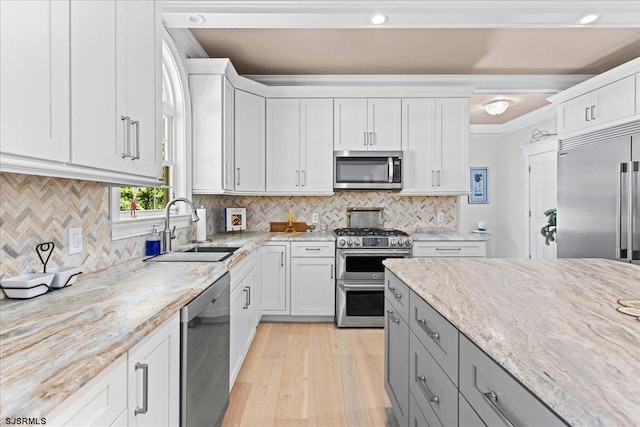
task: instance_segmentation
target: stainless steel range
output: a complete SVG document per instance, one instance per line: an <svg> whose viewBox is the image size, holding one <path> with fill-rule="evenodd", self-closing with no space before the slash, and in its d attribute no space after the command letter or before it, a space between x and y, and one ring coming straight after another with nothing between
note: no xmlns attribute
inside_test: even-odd
<svg viewBox="0 0 640 427"><path fill-rule="evenodd" d="M412 239L408 234L400 230L377 228L341 228L333 231L336 237L336 315L335 319L337 327L384 327L384 268L382 261L388 258L409 258L412 254Z"/></svg>

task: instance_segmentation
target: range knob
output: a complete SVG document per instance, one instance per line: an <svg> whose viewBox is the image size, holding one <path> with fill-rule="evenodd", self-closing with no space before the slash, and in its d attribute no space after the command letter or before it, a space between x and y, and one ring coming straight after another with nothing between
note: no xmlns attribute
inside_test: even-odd
<svg viewBox="0 0 640 427"><path fill-rule="evenodd" d="M390 241L390 245L393 246L395 246L397 242L396 243L396 239L391 239Z"/></svg>
<svg viewBox="0 0 640 427"><path fill-rule="evenodd" d="M354 242L355 246L360 246L361 243L359 239L356 239Z"/></svg>
<svg viewBox="0 0 640 427"><path fill-rule="evenodd" d="M348 245L352 245L353 243L352 239L348 239L347 243Z"/></svg>
<svg viewBox="0 0 640 427"><path fill-rule="evenodd" d="M407 246L411 246L412 242L411 239L407 239L405 242L406 247Z"/></svg>
<svg viewBox="0 0 640 427"><path fill-rule="evenodd" d="M398 246L400 246L404 245L404 240L401 238L399 238L397 242Z"/></svg>
<svg viewBox="0 0 640 427"><path fill-rule="evenodd" d="M338 243L340 246L344 246L346 244L345 239L339 239Z"/></svg>

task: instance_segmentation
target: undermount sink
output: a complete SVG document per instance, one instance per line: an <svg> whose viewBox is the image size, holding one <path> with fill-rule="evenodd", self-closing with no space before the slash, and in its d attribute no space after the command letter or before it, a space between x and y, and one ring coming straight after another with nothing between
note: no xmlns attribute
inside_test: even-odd
<svg viewBox="0 0 640 427"><path fill-rule="evenodd" d="M216 247L196 247L184 250L185 251L178 251L161 254L157 256L145 259L144 261L151 262L217 262L225 260L233 254L240 247L226 247L218 246Z"/></svg>

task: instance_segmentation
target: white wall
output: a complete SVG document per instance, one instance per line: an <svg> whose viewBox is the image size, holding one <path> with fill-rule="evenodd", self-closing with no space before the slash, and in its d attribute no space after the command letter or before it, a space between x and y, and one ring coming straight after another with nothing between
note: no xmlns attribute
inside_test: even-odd
<svg viewBox="0 0 640 427"><path fill-rule="evenodd" d="M489 167L489 205L469 205L465 196L460 198L459 228L462 233L476 228L478 220L487 220L488 230L493 232L492 247L492 256L499 258L525 258L525 225L524 192L524 158L521 147L529 143L533 129L545 130L556 134L557 124L556 118L552 118L497 137L486 137L472 136L470 142L470 167Z"/></svg>

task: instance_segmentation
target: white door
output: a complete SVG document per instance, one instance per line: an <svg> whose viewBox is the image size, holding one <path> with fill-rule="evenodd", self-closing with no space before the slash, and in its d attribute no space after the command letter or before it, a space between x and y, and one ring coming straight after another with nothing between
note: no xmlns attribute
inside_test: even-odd
<svg viewBox="0 0 640 427"><path fill-rule="evenodd" d="M160 28L155 25L160 22L160 4L146 0L129 0L125 2L117 2L117 13L118 29L126 34L124 45L118 45L118 58L126 64L125 82L118 80L118 85L124 84L124 90L118 92L126 97L126 115L132 117L131 140L133 160L128 159L128 169L133 174L159 178L162 174L162 167L160 134L161 100L159 95L161 91L161 57Z"/></svg>
<svg viewBox="0 0 640 427"><path fill-rule="evenodd" d="M335 315L335 295L334 262L334 258L291 258L291 315Z"/></svg>
<svg viewBox="0 0 640 427"><path fill-rule="evenodd" d="M129 351L128 358L129 392L128 404L129 416L129 426L173 426L179 424L180 374L180 323L177 314ZM136 409L143 412L136 415Z"/></svg>
<svg viewBox="0 0 640 427"><path fill-rule="evenodd" d="M436 191L441 192L468 192L469 188L468 180L469 176L469 98L444 98L436 100L436 163L437 167L435 175L436 183Z"/></svg>
<svg viewBox="0 0 640 427"><path fill-rule="evenodd" d="M388 151L401 150L401 112L402 108L400 99L368 99L368 114L369 150L384 151Z"/></svg>
<svg viewBox="0 0 640 427"><path fill-rule="evenodd" d="M224 103L223 110L224 117L223 126L223 137L224 141L223 150L223 189L227 191L234 191L234 133L235 101L235 90L226 77L223 80L224 87L223 102Z"/></svg>
<svg viewBox="0 0 640 427"><path fill-rule="evenodd" d="M544 237L540 232L542 227L547 224L547 218L544 214L545 211L556 207L556 196L557 180L556 176L557 160L557 153L553 151L530 156L529 192L530 206L529 228L530 238L530 257L536 259L549 259L556 258L556 243L554 242L547 246Z"/></svg>
<svg viewBox="0 0 640 427"><path fill-rule="evenodd" d="M256 287L256 269L252 268L250 272L245 276L239 286L243 290L245 301L242 314L242 329L243 351L243 355L247 352L255 335L256 329L256 325L255 316L256 312L255 307L255 296L254 292Z"/></svg>
<svg viewBox="0 0 640 427"><path fill-rule="evenodd" d="M252 192L265 192L265 98L236 89L235 96L235 190L241 192L245 191Z"/></svg>
<svg viewBox="0 0 640 427"><path fill-rule="evenodd" d="M262 310L263 314L288 314L289 308L287 297L288 292L287 263L288 257L286 245L263 245L261 249L261 294Z"/></svg>
<svg viewBox="0 0 640 427"><path fill-rule="evenodd" d="M573 131L586 128L591 125L591 93L588 93L560 104L558 108L558 132L561 134L566 134Z"/></svg>
<svg viewBox="0 0 640 427"><path fill-rule="evenodd" d="M1 138L0 152L55 161L69 162L69 122L69 1L51 0L38 2L26 1L0 1L0 94L0 116Z"/></svg>
<svg viewBox="0 0 640 427"><path fill-rule="evenodd" d="M596 108L592 113L592 125L604 123L633 115L636 109L635 100L635 76L629 76L596 90L591 93L592 108Z"/></svg>
<svg viewBox="0 0 640 427"><path fill-rule="evenodd" d="M267 99L266 121L266 190L272 192L284 192L299 191L302 184L301 178L300 155L300 99Z"/></svg>
<svg viewBox="0 0 640 427"><path fill-rule="evenodd" d="M403 99L402 104L402 124L403 176L403 193L418 193L434 191L434 180L435 173L430 172L436 168L430 165L435 164L435 112L436 104L435 99Z"/></svg>
<svg viewBox="0 0 640 427"><path fill-rule="evenodd" d="M334 150L338 151L359 150L368 150L367 105L367 98L356 98L354 99L334 99Z"/></svg>
<svg viewBox="0 0 640 427"><path fill-rule="evenodd" d="M300 146L301 192L333 192L333 99L301 99L300 104Z"/></svg>

